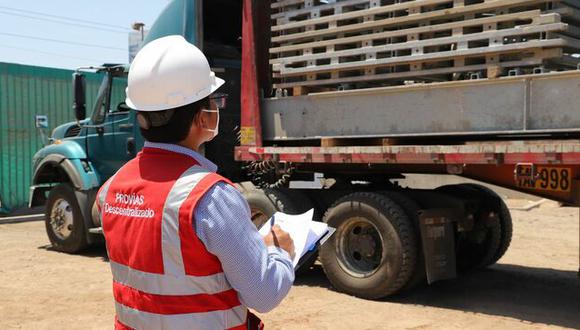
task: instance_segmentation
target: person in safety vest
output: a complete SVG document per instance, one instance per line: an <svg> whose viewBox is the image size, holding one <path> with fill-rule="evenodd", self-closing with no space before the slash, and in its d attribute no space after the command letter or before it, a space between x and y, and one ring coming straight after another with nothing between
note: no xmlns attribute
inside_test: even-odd
<svg viewBox="0 0 580 330"><path fill-rule="evenodd" d="M226 96L215 93L225 82L216 77L202 52L180 36L167 36L145 45L133 61L129 72L126 104L135 110L141 133L146 141L143 150L123 167L101 187L96 201L100 214L113 276L113 288L116 310L115 329L262 329L264 324L247 308L266 313L278 305L290 290L295 277L292 262L294 245L289 235L276 226L268 236L263 238L250 220L250 212L247 202L228 180L216 173L217 166L196 152L202 143L212 140L218 133L219 109Z"/></svg>

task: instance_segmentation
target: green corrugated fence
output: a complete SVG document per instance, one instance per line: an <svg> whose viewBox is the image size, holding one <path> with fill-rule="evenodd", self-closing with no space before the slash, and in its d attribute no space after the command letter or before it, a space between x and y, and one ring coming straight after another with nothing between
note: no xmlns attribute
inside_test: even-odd
<svg viewBox="0 0 580 330"><path fill-rule="evenodd" d="M74 115L72 109L72 71L68 70L4 63L0 63L0 213L7 213L13 210L27 205L29 188L32 180L32 158L36 151L43 147L43 139L40 131L35 127L35 115L47 115L49 127L43 131L47 137L51 134L53 128L67 122L74 121ZM86 74L87 90L87 112L89 116L95 96L102 78L100 74Z"/></svg>

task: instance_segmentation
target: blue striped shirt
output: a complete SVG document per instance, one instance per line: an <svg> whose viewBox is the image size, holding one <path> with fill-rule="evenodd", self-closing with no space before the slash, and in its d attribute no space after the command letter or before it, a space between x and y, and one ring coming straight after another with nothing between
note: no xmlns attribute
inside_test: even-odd
<svg viewBox="0 0 580 330"><path fill-rule="evenodd" d="M194 212L194 227L197 235L208 250L219 258L225 275L229 283L238 293L241 302L246 306L262 313L270 311L278 305L288 293L293 283L295 276L291 259L287 252L274 246L266 247L262 237L251 221L251 216L249 206L239 191L230 185L222 182L217 184L206 193L199 202ZM212 172L217 172L217 166L195 151L178 145L146 142L145 147L162 149L184 154L192 157L203 167Z"/></svg>

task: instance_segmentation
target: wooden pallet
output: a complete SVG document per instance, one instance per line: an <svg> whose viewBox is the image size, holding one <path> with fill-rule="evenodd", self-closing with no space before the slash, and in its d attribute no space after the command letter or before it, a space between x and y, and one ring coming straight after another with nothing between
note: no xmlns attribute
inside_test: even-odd
<svg viewBox="0 0 580 330"><path fill-rule="evenodd" d="M414 26L422 26L440 24L445 20L450 22L456 21L459 16L463 20L479 18L483 15L504 15L513 12L521 12L527 9L544 9L548 8L577 18L579 17L578 8L580 4L576 3L575 7L570 5L564 0L555 1L541 0L487 0L486 2L467 5L462 4L462 0L416 0L390 5L380 6L380 1L366 0L348 0L317 7L310 7L295 11L271 15L279 20L282 14L287 21L290 17L301 17L299 21L284 23L275 23L272 27L273 34L272 43L277 44L287 44L304 43L306 39L315 42L329 38L333 39L348 34L360 34L377 33L377 30L388 28L406 29ZM342 13L344 7L359 5L367 3L370 8ZM448 8L444 6L430 11L424 11L427 3L434 5L453 3L454 7ZM326 8L331 8L339 13L326 16L322 16Z"/></svg>
<svg viewBox="0 0 580 330"><path fill-rule="evenodd" d="M528 11L498 16L484 17L434 25L428 25L400 30L361 34L349 37L338 37L332 39L277 46L271 48L270 53L278 57L282 57L310 50L315 48L326 47L328 52L332 52L336 49L354 48L362 44L375 44L389 40L398 40L410 37L417 36L422 40L444 36L451 36L454 31L456 35L471 31L483 31L504 26L516 26L520 22L524 22L530 24L552 23L560 20L548 17L543 18L540 10Z"/></svg>
<svg viewBox="0 0 580 330"><path fill-rule="evenodd" d="M297 56L292 56L274 59L270 61L274 71L286 76L298 75L308 72L325 72L340 69L350 69L356 66L368 67L372 65L379 65L383 62L397 63L397 58L405 58L401 61L408 61L408 57L423 59L425 54L430 58L438 58L440 53L446 53L450 51L458 51L484 48L483 53L489 48L502 47L515 44L526 44L543 38L543 34L562 32L566 31L567 25L563 23L554 23L550 24L533 25L501 30L491 30L480 33L469 34L421 40L412 40L405 42L374 46L369 42L365 43L364 47L319 53L313 53L305 52ZM558 16L550 16L556 20Z"/></svg>
<svg viewBox="0 0 580 330"><path fill-rule="evenodd" d="M305 40L315 41L314 38L333 37L342 34L368 32L375 32L374 29L395 28L407 28L414 25L434 25L429 23L439 20L446 20L450 21L458 17L464 17L464 19L476 18L477 14L486 13L507 14L510 8L520 6L539 6L546 3L546 0L490 0L480 3L468 5L464 5L462 0L415 0L380 7L380 2L373 1L377 6L362 10L310 19L272 26L272 32L276 34L272 38L272 43L291 42L299 42ZM451 3L453 7L447 7ZM439 9L438 5L443 5Z"/></svg>
<svg viewBox="0 0 580 330"><path fill-rule="evenodd" d="M384 5L379 1L348 0L316 6L312 0L297 1L280 1L273 4L286 3L271 16L276 22L272 29L274 34L270 51L275 88L294 88L294 95L305 93L314 86L326 86L356 83L368 88L368 83L400 84L415 77L420 81L457 79L459 73L472 72L492 78L507 74L514 68L541 66L546 63L558 63L557 58L564 54L580 50L580 27L580 11L572 1L510 0L486 0L472 4L459 0L412 0ZM549 10L544 15L540 9ZM566 65L571 65L568 57Z"/></svg>
<svg viewBox="0 0 580 330"><path fill-rule="evenodd" d="M562 58L563 53L561 49L551 49L543 50L539 49L520 54L508 54L499 57L500 61L494 64L488 63L476 64L487 59L478 56L458 58L450 62L440 63L418 64L425 68L419 71L411 71L408 66L400 66L384 68L371 75L361 71L357 73L349 72L349 76L307 81L283 82L274 84L274 88L293 88L293 95L304 95L312 92L329 91L328 86L339 86L344 89L378 87L388 85L398 85L408 83L470 79L493 78L509 75L511 71L515 70L513 74L523 74L523 68L529 68L529 73L534 73L533 69L541 69L546 60ZM385 81L390 82L385 85Z"/></svg>
<svg viewBox="0 0 580 330"><path fill-rule="evenodd" d="M370 4L371 0L347 0L334 3L320 5L315 7L309 5L313 3L306 4L303 0L299 6L299 7L294 6L294 8L283 7L279 7L277 12L271 15L271 19L276 20L277 25L287 24L292 21L296 21L315 18L323 16L335 15L356 10L359 10Z"/></svg>

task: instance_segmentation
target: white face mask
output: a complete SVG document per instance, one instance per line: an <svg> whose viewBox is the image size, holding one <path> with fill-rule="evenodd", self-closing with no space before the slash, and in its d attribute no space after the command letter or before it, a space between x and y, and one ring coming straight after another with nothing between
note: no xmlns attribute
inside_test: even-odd
<svg viewBox="0 0 580 330"><path fill-rule="evenodd" d="M216 125L214 129L210 129L206 128L205 129L213 133L213 135L212 139L216 137L218 135L219 131L219 120L220 118L219 113L219 109L217 110L209 110L203 109L202 112L215 113L217 113L217 118Z"/></svg>

